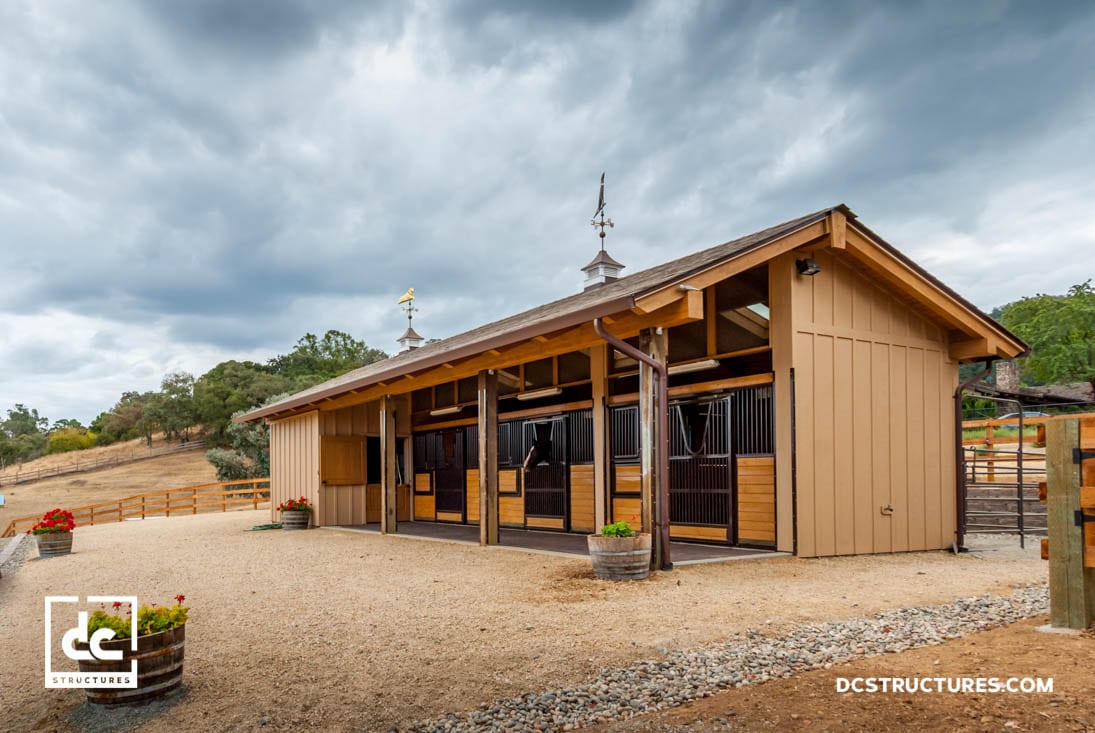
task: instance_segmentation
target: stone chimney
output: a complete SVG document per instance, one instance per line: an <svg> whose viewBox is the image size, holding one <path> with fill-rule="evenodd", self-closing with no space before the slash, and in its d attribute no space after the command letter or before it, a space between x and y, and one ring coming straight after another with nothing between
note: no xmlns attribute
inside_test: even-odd
<svg viewBox="0 0 1095 733"><path fill-rule="evenodd" d="M1011 392L1017 391L1020 386L1020 376L1018 363L1014 360L1008 361L999 361L995 362L995 380L996 386L1000 389Z"/></svg>
<svg viewBox="0 0 1095 733"><path fill-rule="evenodd" d="M620 276L621 271L625 266L612 258L605 250L601 249L596 257L581 270L586 276L584 284L584 291L618 280Z"/></svg>

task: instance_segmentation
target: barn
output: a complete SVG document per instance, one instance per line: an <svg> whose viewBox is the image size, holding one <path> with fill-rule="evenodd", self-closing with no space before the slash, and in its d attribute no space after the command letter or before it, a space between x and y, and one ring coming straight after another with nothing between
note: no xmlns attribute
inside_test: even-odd
<svg viewBox="0 0 1095 733"><path fill-rule="evenodd" d="M413 348L245 414L240 421L266 420L270 428L272 503L303 495L313 501L318 525L377 525L388 534L409 521L477 525L482 544L498 543L499 528L584 534L621 519L655 535L655 562L668 568L670 540L784 551L807 557L928 550L952 547L959 532L956 416L959 363L1014 358L1027 350L1021 341L870 230L843 204L629 275L603 249L586 267L582 292L419 348Z"/></svg>

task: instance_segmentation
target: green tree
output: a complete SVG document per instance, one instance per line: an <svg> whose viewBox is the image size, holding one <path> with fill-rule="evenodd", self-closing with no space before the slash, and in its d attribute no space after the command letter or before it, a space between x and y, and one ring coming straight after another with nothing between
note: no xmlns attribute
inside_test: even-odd
<svg viewBox="0 0 1095 733"><path fill-rule="evenodd" d="M1067 294L1060 296L1038 294L1003 306L1001 317L1002 323L1031 346L1031 356L1021 361L1021 369L1035 379L1045 383L1084 381L1095 391L1095 292L1089 280L1070 288Z"/></svg>
<svg viewBox="0 0 1095 733"><path fill-rule="evenodd" d="M38 411L27 407L21 403L16 403L13 408L7 410L7 419L0 423L0 430L4 431L9 437L14 438L23 435L33 435L47 432L49 422L47 418L39 416Z"/></svg>
<svg viewBox="0 0 1095 733"><path fill-rule="evenodd" d="M273 358L267 363L273 372L295 379L302 389L387 357L386 353L378 349L368 347L364 341L355 339L346 333L329 329L320 340L310 332L300 339L291 353Z"/></svg>
<svg viewBox="0 0 1095 733"><path fill-rule="evenodd" d="M160 393L151 401L153 411L161 427L169 439L184 437L189 440L191 427L196 423L196 413L194 397L195 378L190 374L185 372L167 374L162 380Z"/></svg>
<svg viewBox="0 0 1095 733"><path fill-rule="evenodd" d="M271 372L270 368L251 362L238 362L233 360L218 364L199 378L194 386L194 406L197 419L204 427L208 440L215 446L228 445L227 429L233 414L261 405L272 396L282 394L294 388L293 381L285 376Z"/></svg>

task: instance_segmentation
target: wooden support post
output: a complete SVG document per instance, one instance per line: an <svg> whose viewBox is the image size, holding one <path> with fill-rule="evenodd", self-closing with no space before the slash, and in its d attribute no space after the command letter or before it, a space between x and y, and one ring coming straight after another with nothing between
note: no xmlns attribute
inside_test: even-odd
<svg viewBox="0 0 1095 733"><path fill-rule="evenodd" d="M396 450L396 428L395 399L390 395L385 395L380 401L381 480L381 534L397 533L397 510L396 479L397 475Z"/></svg>
<svg viewBox="0 0 1095 733"><path fill-rule="evenodd" d="M480 545L499 545L499 506L498 435L498 374L493 370L482 370L478 375L479 502L480 508Z"/></svg>
<svg viewBox="0 0 1095 733"><path fill-rule="evenodd" d="M639 366L639 406L640 452L641 529L643 533L653 534L653 497L655 489L655 476L656 472L654 442L654 423L656 418L654 394L655 386L653 369L640 361ZM645 329L639 336L639 349L648 355L651 350L651 332Z"/></svg>
<svg viewBox="0 0 1095 733"><path fill-rule="evenodd" d="M1085 629L1095 620L1095 568L1084 568L1084 526L1076 521L1081 511L1081 464L1078 460L1081 443L1080 420L1076 418L1058 418L1047 422L1046 468L1047 472L1047 506L1051 623L1054 627Z"/></svg>
<svg viewBox="0 0 1095 733"><path fill-rule="evenodd" d="M590 348L590 362L592 393L594 484L594 532L599 533L608 520L608 472L611 468L607 447L606 411L607 393L607 369L609 349L606 344Z"/></svg>
<svg viewBox="0 0 1095 733"><path fill-rule="evenodd" d="M668 409L667 405L660 404L657 389L652 389L651 394L653 405L651 428L653 445L652 458L656 467L668 448L668 436L661 434L657 417L662 412ZM657 328L651 330L649 355L654 359L665 366L668 355L668 338L667 329ZM663 492L659 484L659 473L654 469L651 493L651 514L655 521L660 517L662 522L669 522L669 506L660 506L660 498ZM662 567L667 548L662 546L662 535L655 526L652 541L652 568L657 569ZM650 375L655 376L652 369Z"/></svg>

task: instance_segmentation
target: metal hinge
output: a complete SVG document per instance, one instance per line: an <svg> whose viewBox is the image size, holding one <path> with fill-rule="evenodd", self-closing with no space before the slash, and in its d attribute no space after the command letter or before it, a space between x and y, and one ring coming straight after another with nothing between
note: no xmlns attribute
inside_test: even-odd
<svg viewBox="0 0 1095 733"><path fill-rule="evenodd" d="M1086 514L1082 509L1075 511L1075 516L1074 521L1076 526L1081 527L1086 523L1095 523L1095 515Z"/></svg>
<svg viewBox="0 0 1095 733"><path fill-rule="evenodd" d="M1073 464L1079 464L1084 460L1095 459L1095 452L1091 451L1084 451L1079 448L1073 448Z"/></svg>

